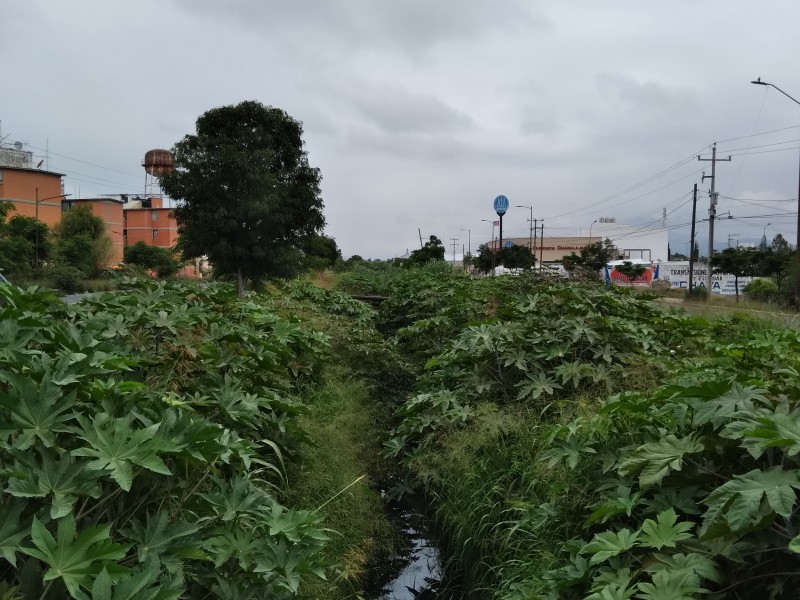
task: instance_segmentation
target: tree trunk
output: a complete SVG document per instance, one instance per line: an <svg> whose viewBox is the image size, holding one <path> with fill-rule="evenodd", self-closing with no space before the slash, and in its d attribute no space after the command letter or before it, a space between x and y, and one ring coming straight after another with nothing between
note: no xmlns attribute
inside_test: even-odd
<svg viewBox="0 0 800 600"><path fill-rule="evenodd" d="M244 295L245 291L245 287L244 278L242 272L241 266L237 266L237 270L238 290L238 294L240 298Z"/></svg>
<svg viewBox="0 0 800 600"><path fill-rule="evenodd" d="M735 295L736 299L735 302L738 303L739 299L738 279L738 276L735 275Z"/></svg>

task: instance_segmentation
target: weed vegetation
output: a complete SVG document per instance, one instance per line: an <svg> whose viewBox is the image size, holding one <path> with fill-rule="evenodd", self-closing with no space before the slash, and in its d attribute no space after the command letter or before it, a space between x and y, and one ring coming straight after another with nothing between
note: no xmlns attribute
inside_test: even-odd
<svg viewBox="0 0 800 600"><path fill-rule="evenodd" d="M0 583L4 598L51 599L71 597L91 600L205 598L295 598L305 580L322 578L328 565L321 552L329 538L316 511L285 506L286 469L298 461L309 434L298 423L308 407L298 400L298 392L318 380L329 339L292 318L278 316L270 300L250 296L239 302L231 286L122 281L118 293L90 298L75 306L65 306L53 292L0 285L0 470L4 490L0 504Z"/></svg>
<svg viewBox="0 0 800 600"><path fill-rule="evenodd" d="M407 478L392 489L394 494L423 493L431 499L452 561L458 565L474 598L525 600L536 598L569 599L796 598L800 583L797 491L800 487L800 407L800 335L743 316L709 321L663 310L624 289L543 283L525 277L470 279L422 270L395 277L377 317L379 327L395 339L398 349L419 375L414 389L397 411L382 452L406 465Z"/></svg>

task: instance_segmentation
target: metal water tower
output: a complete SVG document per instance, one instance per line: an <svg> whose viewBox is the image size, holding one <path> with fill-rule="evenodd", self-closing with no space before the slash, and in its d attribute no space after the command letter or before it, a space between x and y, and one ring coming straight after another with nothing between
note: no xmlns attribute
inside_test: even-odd
<svg viewBox="0 0 800 600"><path fill-rule="evenodd" d="M161 149L153 149L146 152L142 165L145 169L146 174L145 179L145 196L161 195L162 192L159 179L173 170L175 161L173 155L169 150Z"/></svg>

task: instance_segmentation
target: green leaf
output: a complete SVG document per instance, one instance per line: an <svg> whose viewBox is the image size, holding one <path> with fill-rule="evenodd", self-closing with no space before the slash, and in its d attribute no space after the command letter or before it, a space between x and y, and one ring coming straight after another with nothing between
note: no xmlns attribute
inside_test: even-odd
<svg viewBox="0 0 800 600"><path fill-rule="evenodd" d="M681 470L684 455L701 452L704 448L703 444L694 440L691 436L680 439L671 434L658 441L642 445L632 452L631 456L619 465L619 473L624 476L640 472L639 477L640 485L644 487L658 483L672 470Z"/></svg>
<svg viewBox="0 0 800 600"><path fill-rule="evenodd" d="M736 413L733 420L726 425L721 435L729 439L742 439L742 444L754 458L759 458L767 448L776 447L782 448L789 457L797 455L800 451L800 410L796 409L790 412L778 412L767 414L750 412L746 413Z"/></svg>
<svg viewBox="0 0 800 600"><path fill-rule="evenodd" d="M777 467L767 471L755 470L734 478L711 492L704 501L708 508L705 514L701 534L705 534L714 523L722 522L735 531L745 530L757 525L772 512L785 517L791 516L796 499L796 489L800 489L800 471L796 470L785 471Z"/></svg>
<svg viewBox="0 0 800 600"><path fill-rule="evenodd" d="M681 572L677 573L669 571L663 570L655 573L652 579L652 583L642 583L638 584L639 593L636 597L645 600L694 600L696 595L702 591L696 586L691 585L688 574Z"/></svg>
<svg viewBox="0 0 800 600"><path fill-rule="evenodd" d="M626 528L618 532L606 531L595 535L592 541L583 547L580 551L583 554L591 554L590 564L595 565L621 553L631 549L639 536L639 531L632 533Z"/></svg>
<svg viewBox="0 0 800 600"><path fill-rule="evenodd" d="M702 579L718 583L722 580L715 561L705 554L691 553L685 554L681 553L673 554L656 553L653 557L655 560L648 561L643 568L646 572L655 573L662 571L667 571L673 576L682 580L685 586L689 588L699 588ZM713 548L707 548L708 553L712 552Z"/></svg>
<svg viewBox="0 0 800 600"><path fill-rule="evenodd" d="M728 391L715 399L699 402L695 407L693 426L698 427L711 422L715 429L724 424L736 411L749 411L753 410L755 402L764 402L767 391L753 386L743 387L738 383L734 383Z"/></svg>
<svg viewBox="0 0 800 600"><path fill-rule="evenodd" d="M4 373L2 377L9 385L8 393L0 391L0 407L6 409L0 415L0 431L8 431L16 435L12 440L12 447L22 450L29 448L37 438L47 447L54 445L56 433L69 431L69 427L65 424L76 416L71 410L75 404L74 393L64 396L60 387L50 380L49 375L42 379L38 386L30 377L11 373Z"/></svg>
<svg viewBox="0 0 800 600"><path fill-rule="evenodd" d="M16 554L20 549L20 543L30 534L30 521L21 519L21 515L25 507L24 504L18 502L9 505L5 503L0 506L0 553L12 566L16 567Z"/></svg>
<svg viewBox="0 0 800 600"><path fill-rule="evenodd" d="M193 525L183 522L168 523L168 515L166 511L162 511L154 515L147 515L145 524L137 520L132 525L130 529L122 532L128 539L136 544L138 559L141 563L153 556L158 556L163 553L174 554L182 552L188 547L184 538L195 533L201 528L197 525Z"/></svg>
<svg viewBox="0 0 800 600"><path fill-rule="evenodd" d="M792 552L800 554L800 533L790 541L788 545L788 549Z"/></svg>
<svg viewBox="0 0 800 600"><path fill-rule="evenodd" d="M585 600L627 600L633 597L633 594L636 593L636 588L631 588L624 584L610 583L585 598Z"/></svg>
<svg viewBox="0 0 800 600"><path fill-rule="evenodd" d="M90 422L82 416L78 418L81 427L78 436L89 444L89 448L80 448L72 451L73 456L83 456L95 458L86 467L93 470L108 470L113 478L125 491L129 491L133 480L133 465L138 465L159 474L170 475L170 470L156 452L171 450L172 446L163 440L153 439L158 429L158 423L143 429L131 429L130 418L120 419L110 419L107 415L99 414Z"/></svg>
<svg viewBox="0 0 800 600"><path fill-rule="evenodd" d="M53 537L44 525L34 516L31 533L32 540L36 548L21 548L23 552L43 561L49 568L44 575L44 582L61 578L74 597L81 586L88 588L92 575L98 574L112 561L117 560L125 556L128 547L117 544L110 540L110 525L92 527L75 536L75 522L71 514L58 521L57 539Z"/></svg>
<svg viewBox="0 0 800 600"><path fill-rule="evenodd" d="M641 529L641 535L638 542L640 546L655 548L659 550L665 546L675 548L677 542L693 537L689 532L695 525L690 522L677 523L677 516L674 510L671 508L660 513L655 522L651 519L647 519L644 523Z"/></svg>
<svg viewBox="0 0 800 600"><path fill-rule="evenodd" d="M69 454L53 457L52 452L44 449L41 453L41 464L32 457L30 462L23 462L24 468L19 468L20 476L13 476L9 479L6 491L13 496L27 498L52 496L50 516L54 519L60 518L71 512L78 497L99 497L100 489L98 482L100 475L87 470L87 461L75 462Z"/></svg>
<svg viewBox="0 0 800 600"><path fill-rule="evenodd" d="M516 385L521 389L517 397L521 401L530 400L534 400L543 395L552 395L555 389L562 389L561 385L551 378L543 371L539 371L535 375L527 374L526 379Z"/></svg>

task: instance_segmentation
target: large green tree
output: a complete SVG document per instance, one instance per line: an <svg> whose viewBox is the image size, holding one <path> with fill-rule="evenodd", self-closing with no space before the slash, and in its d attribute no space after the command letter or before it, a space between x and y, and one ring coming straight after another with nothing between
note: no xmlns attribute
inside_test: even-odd
<svg viewBox="0 0 800 600"><path fill-rule="evenodd" d="M426 242L422 248L412 251L408 259L404 262L404 266L408 268L415 266L420 266L432 261L445 261L445 248L441 240L436 235L431 235L428 242Z"/></svg>
<svg viewBox="0 0 800 600"><path fill-rule="evenodd" d="M528 247L515 244L510 247L501 248L499 260L504 267L510 269L527 269L532 267L536 261Z"/></svg>
<svg viewBox="0 0 800 600"><path fill-rule="evenodd" d="M562 260L563 266L574 276L582 276L591 279L597 279L598 272L610 262L618 258L618 252L612 241L608 237L602 242L597 242L589 244L582 248L579 255L572 252L569 256L565 256Z"/></svg>
<svg viewBox="0 0 800 600"><path fill-rule="evenodd" d="M715 252L710 259L710 264L715 272L728 273L734 275L735 281L735 294L737 303L739 298L738 279L742 277L755 275L757 271L760 252L752 248L733 247L727 248L720 252Z"/></svg>
<svg viewBox="0 0 800 600"><path fill-rule="evenodd" d="M303 263L305 268L311 270L320 270L333 267L337 262L342 260L341 253L334 238L319 234L313 234L303 238L300 242L299 246L304 255L304 259Z"/></svg>
<svg viewBox="0 0 800 600"><path fill-rule="evenodd" d="M107 232L107 227L102 218L93 214L91 207L85 204L79 204L63 215L61 220L55 229L56 238L55 257L57 263L77 269L87 277L97 277L108 266L113 254L113 243Z"/></svg>
<svg viewBox="0 0 800 600"><path fill-rule="evenodd" d="M126 246L124 250L124 263L137 265L146 269L151 269L155 271L159 277L169 277L176 274L181 269L181 264L174 251L171 249L148 245L142 240L131 246Z"/></svg>
<svg viewBox="0 0 800 600"><path fill-rule="evenodd" d="M161 179L163 190L178 202L175 212L179 236L179 248L187 259L207 255L216 273L237 275L240 294L244 291L245 280L293 275L299 269L302 256L298 246L303 238L319 232L324 225L323 204L320 194L320 171L309 166L302 136L302 124L282 110L252 100L213 109L200 116L196 123L196 133L186 136L174 146L176 169Z"/></svg>

